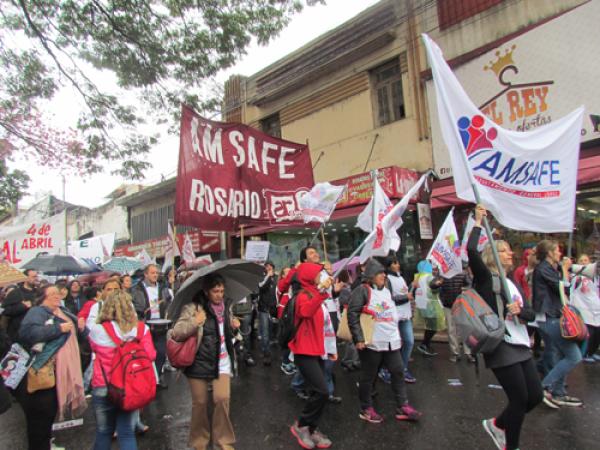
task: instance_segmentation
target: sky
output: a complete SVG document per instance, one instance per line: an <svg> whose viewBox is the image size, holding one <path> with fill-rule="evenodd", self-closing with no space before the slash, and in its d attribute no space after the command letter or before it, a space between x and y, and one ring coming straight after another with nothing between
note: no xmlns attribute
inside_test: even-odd
<svg viewBox="0 0 600 450"><path fill-rule="evenodd" d="M248 48L247 54L233 67L219 74L218 81L223 82L232 74L252 75L319 36L350 19L379 0L327 0L326 5L319 5L305 8L303 12L295 16L285 30L266 47L252 46ZM65 187L65 198L67 202L88 207L97 207L107 202L106 196L124 182L134 182L104 173L82 177L67 177ZM165 131L157 144L152 150L148 158L153 167L146 172L146 179L140 182L145 185L151 185L160 181L162 176L169 178L176 174L178 154L178 136L168 135ZM9 166L26 170L32 179L29 189L29 195L21 201L20 206L26 207L32 204L35 200L51 191L58 198L63 198L63 186L60 174L26 161L18 160ZM62 92L54 99L49 107L49 112L64 125L75 124L80 105L70 92ZM93 80L101 86L111 87L114 77L109 73L98 73L100 78Z"/></svg>

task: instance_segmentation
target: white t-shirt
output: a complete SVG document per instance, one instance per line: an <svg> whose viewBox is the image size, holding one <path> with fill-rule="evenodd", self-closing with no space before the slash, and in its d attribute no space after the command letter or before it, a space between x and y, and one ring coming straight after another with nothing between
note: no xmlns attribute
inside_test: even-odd
<svg viewBox="0 0 600 450"><path fill-rule="evenodd" d="M526 325L520 323L516 323L514 319L507 316L505 323L506 329L511 335L505 334L504 340L509 343L517 345L522 345L530 347L530 339ZM511 303L518 302L523 308L524 302L519 290L509 278L507 281L511 297Z"/></svg>
<svg viewBox="0 0 600 450"><path fill-rule="evenodd" d="M325 353L322 357L327 360L329 354L333 355L337 354L336 335L331 321L331 317L329 312L324 304L322 304L321 307L323 313L324 321L324 341Z"/></svg>
<svg viewBox="0 0 600 450"><path fill-rule="evenodd" d="M367 313L373 314L374 320L374 324L372 342L366 347L376 351L398 350L401 346L401 340L399 332L398 323L399 319L396 307L391 297L390 291L385 286L382 290L370 288L370 300L366 307Z"/></svg>
<svg viewBox="0 0 600 450"><path fill-rule="evenodd" d="M388 276L392 289L392 295L404 295L408 294L408 287L403 277L391 275L392 276ZM396 308L399 316L399 320L410 320L412 317L412 310L410 302L401 305L397 305Z"/></svg>
<svg viewBox="0 0 600 450"><path fill-rule="evenodd" d="M158 283L153 286L143 283L146 290L149 300L151 319L160 319L159 296L159 288Z"/></svg>
<svg viewBox="0 0 600 450"><path fill-rule="evenodd" d="M220 344L219 367L219 373L222 374L231 375L231 363L226 344L225 340L225 336L224 323L219 323Z"/></svg>
<svg viewBox="0 0 600 450"><path fill-rule="evenodd" d="M593 280L584 276L579 275L574 277L571 281L570 300L570 304L578 309L581 314L585 324L593 326L600 326L600 300L597 287Z"/></svg>
<svg viewBox="0 0 600 450"><path fill-rule="evenodd" d="M325 305L330 313L335 312L339 314L339 302L337 298L333 299L333 287L329 287L327 291L328 298L324 302ZM320 281L322 282L326 279L331 277L326 271L322 271L321 274Z"/></svg>

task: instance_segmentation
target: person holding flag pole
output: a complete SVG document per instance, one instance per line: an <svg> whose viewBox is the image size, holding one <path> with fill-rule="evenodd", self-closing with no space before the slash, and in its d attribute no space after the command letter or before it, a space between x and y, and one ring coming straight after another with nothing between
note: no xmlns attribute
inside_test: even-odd
<svg viewBox="0 0 600 450"><path fill-rule="evenodd" d="M485 354L486 366L492 370L508 396L508 404L505 410L495 418L483 421L483 426L499 449L518 450L521 428L526 414L543 400L543 391L529 347L530 341L523 321L533 320L535 313L529 309L518 289L505 277L506 270L512 268L512 252L507 242L494 240L487 219L487 206L502 225L517 230L544 232L570 232L573 227L578 158L583 108L579 108L563 118L528 132L518 132L502 129L482 114L468 97L444 59L441 50L427 35L422 34L433 76L439 121L444 141L450 153L457 197L477 203L475 222L467 247L470 267L474 275L473 286L498 316L504 318L507 332L503 340L492 353ZM489 239L489 244L480 255L477 249L482 224Z"/></svg>

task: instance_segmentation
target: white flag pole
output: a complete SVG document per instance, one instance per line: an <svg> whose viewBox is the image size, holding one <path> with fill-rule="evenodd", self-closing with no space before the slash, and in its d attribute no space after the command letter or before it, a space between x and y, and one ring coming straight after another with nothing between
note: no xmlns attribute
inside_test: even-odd
<svg viewBox="0 0 600 450"><path fill-rule="evenodd" d="M378 173L377 169L373 169L371 172L372 182L373 187L372 216L372 230L375 230L377 225L378 220L376 208L376 204L377 186L378 181L377 177Z"/></svg>

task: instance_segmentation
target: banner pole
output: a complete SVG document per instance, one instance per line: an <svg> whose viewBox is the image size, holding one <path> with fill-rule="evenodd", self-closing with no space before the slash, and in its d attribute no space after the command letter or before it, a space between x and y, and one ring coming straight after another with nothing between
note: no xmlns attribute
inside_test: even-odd
<svg viewBox="0 0 600 450"><path fill-rule="evenodd" d="M244 259L245 254L244 249L244 225L240 225L240 258L243 259Z"/></svg>
<svg viewBox="0 0 600 450"><path fill-rule="evenodd" d="M325 238L324 229L325 228L321 227L321 235L323 247L324 259L326 261L328 261L327 252L326 242Z"/></svg>
<svg viewBox="0 0 600 450"><path fill-rule="evenodd" d="M569 259L572 257L573 238L573 232L572 230L569 234L568 241L567 255Z"/></svg>
<svg viewBox="0 0 600 450"><path fill-rule="evenodd" d="M375 198L377 190L376 191L377 183L377 177L378 173L377 169L373 169L371 172L373 190L372 199L373 199L372 206L372 230L375 230L377 225L378 219L376 211L376 200Z"/></svg>
<svg viewBox="0 0 600 450"><path fill-rule="evenodd" d="M376 231L374 230L369 233L369 234L363 241L352 253L347 259L345 263L336 271L332 277L336 280L340 273L340 272L345 269L350 262L362 249L370 238L375 235Z"/></svg>
<svg viewBox="0 0 600 450"><path fill-rule="evenodd" d="M327 222L323 222L319 227L313 236L309 243L309 246L312 246L320 233L324 227L326 223Z"/></svg>

